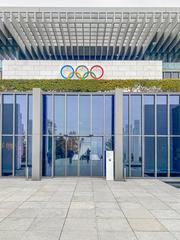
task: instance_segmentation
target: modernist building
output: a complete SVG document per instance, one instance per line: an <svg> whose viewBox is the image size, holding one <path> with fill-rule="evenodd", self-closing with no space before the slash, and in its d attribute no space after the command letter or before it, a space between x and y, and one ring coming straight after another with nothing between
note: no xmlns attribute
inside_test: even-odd
<svg viewBox="0 0 180 240"><path fill-rule="evenodd" d="M116 181L121 179L125 176L130 177L180 177L180 93L130 93L117 89L111 92L84 93L72 92L45 92L35 89L31 92L12 93L2 92L0 96L0 176L26 176L28 167L29 174L34 180L39 179L43 176L92 176L106 177L106 151L114 151L114 174ZM173 9L111 8L68 9L60 8L0 8L0 44L1 74L3 79L53 79L66 79L71 78L73 82L79 79L93 79L97 81L101 79L118 79L148 79L180 78L180 37L179 33L180 25L180 9Z"/></svg>

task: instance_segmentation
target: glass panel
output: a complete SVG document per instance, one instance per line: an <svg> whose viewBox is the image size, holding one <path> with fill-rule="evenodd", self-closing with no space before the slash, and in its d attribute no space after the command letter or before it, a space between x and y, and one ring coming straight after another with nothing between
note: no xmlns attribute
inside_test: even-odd
<svg viewBox="0 0 180 240"><path fill-rule="evenodd" d="M105 96L105 135L113 135L114 133L114 96Z"/></svg>
<svg viewBox="0 0 180 240"><path fill-rule="evenodd" d="M131 161L131 176L135 177L139 177L142 176L142 158L141 141L141 136L133 136L135 137L131 137L131 157L130 155Z"/></svg>
<svg viewBox="0 0 180 240"><path fill-rule="evenodd" d="M29 95L28 98L28 134L30 134L31 136L32 132L32 95Z"/></svg>
<svg viewBox="0 0 180 240"><path fill-rule="evenodd" d="M87 137L81 137L79 143L79 151L80 167L80 176L91 176L91 164L90 160L91 156L91 138Z"/></svg>
<svg viewBox="0 0 180 240"><path fill-rule="evenodd" d="M2 130L3 134L12 134L13 132L13 95L3 95L3 101L2 118Z"/></svg>
<svg viewBox="0 0 180 240"><path fill-rule="evenodd" d="M42 167L43 173L42 171L43 176L51 176L52 174L52 137L43 137L43 169Z"/></svg>
<svg viewBox="0 0 180 240"><path fill-rule="evenodd" d="M67 96L67 134L74 135L78 134L78 96Z"/></svg>
<svg viewBox="0 0 180 240"><path fill-rule="evenodd" d="M180 121L180 96L170 96L170 131L171 135L180 135L180 123L179 125Z"/></svg>
<svg viewBox="0 0 180 240"><path fill-rule="evenodd" d="M129 125L129 115L128 111L129 107L128 108L129 104L129 97L127 96L123 96L123 133L124 135L128 135L129 131L128 129Z"/></svg>
<svg viewBox="0 0 180 240"><path fill-rule="evenodd" d="M16 95L16 99L15 112L15 133L17 134L24 135L26 131L27 121L27 112L26 99L26 95Z"/></svg>
<svg viewBox="0 0 180 240"><path fill-rule="evenodd" d="M155 142L154 137L145 137L144 140L144 176L146 177L150 177L155 176Z"/></svg>
<svg viewBox="0 0 180 240"><path fill-rule="evenodd" d="M92 131L93 135L104 135L104 96L92 96Z"/></svg>
<svg viewBox="0 0 180 240"><path fill-rule="evenodd" d="M15 176L25 176L26 162L26 146L25 137L21 136L19 137L15 137Z"/></svg>
<svg viewBox="0 0 180 240"><path fill-rule="evenodd" d="M158 137L157 140L157 176L162 177L167 176L168 172L168 142L167 137Z"/></svg>
<svg viewBox="0 0 180 240"><path fill-rule="evenodd" d="M65 169L66 153L66 140L65 138L60 136L61 137L55 137L55 176L65 176Z"/></svg>
<svg viewBox="0 0 180 240"><path fill-rule="evenodd" d="M79 158L78 153L78 144L79 140L78 137L68 137L67 142L67 176L77 176L78 174L78 162Z"/></svg>
<svg viewBox="0 0 180 240"><path fill-rule="evenodd" d="M55 105L54 116L55 114L55 122L54 126L55 128L54 132L55 130L55 135L61 135L65 134L65 96L61 95L54 97Z"/></svg>
<svg viewBox="0 0 180 240"><path fill-rule="evenodd" d="M6 136L2 137L2 176L7 176L12 175L13 167L13 137L9 136Z"/></svg>
<svg viewBox="0 0 180 240"><path fill-rule="evenodd" d="M91 97L89 96L80 96L79 99L79 127L80 135L90 135L91 131L90 128L91 112Z"/></svg>
<svg viewBox="0 0 180 240"><path fill-rule="evenodd" d="M52 106L52 96L47 95L43 95L43 134L47 134L52 135L52 124L53 126L52 111L53 107Z"/></svg>
<svg viewBox="0 0 180 240"><path fill-rule="evenodd" d="M171 161L170 168L170 175L176 177L176 176L180 176L180 137L172 137L171 139L170 156Z"/></svg>
<svg viewBox="0 0 180 240"><path fill-rule="evenodd" d="M167 97L165 96L157 96L157 134L160 135L167 135L168 128L167 125Z"/></svg>
<svg viewBox="0 0 180 240"><path fill-rule="evenodd" d="M147 135L154 135L155 127L155 113L154 109L155 111L154 102L154 96L144 96L144 134Z"/></svg>
<svg viewBox="0 0 180 240"><path fill-rule="evenodd" d="M131 96L131 112L130 129L130 133L133 135L137 135L141 134L141 118L142 120L141 111L141 96Z"/></svg>
<svg viewBox="0 0 180 240"><path fill-rule="evenodd" d="M124 136L123 139L123 160L124 166L126 169L126 176L129 176L129 136Z"/></svg>
<svg viewBox="0 0 180 240"><path fill-rule="evenodd" d="M28 136L27 151L27 161L29 172L29 176L33 175L32 174L32 137Z"/></svg>
<svg viewBox="0 0 180 240"><path fill-rule="evenodd" d="M90 158L92 166L92 176L103 176L103 146L102 137L92 137L91 140L91 156Z"/></svg>

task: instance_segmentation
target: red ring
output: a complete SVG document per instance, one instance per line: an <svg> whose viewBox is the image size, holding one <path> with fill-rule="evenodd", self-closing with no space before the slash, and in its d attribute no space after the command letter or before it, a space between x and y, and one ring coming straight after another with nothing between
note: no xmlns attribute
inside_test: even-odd
<svg viewBox="0 0 180 240"><path fill-rule="evenodd" d="M102 78L104 74L104 69L99 65L93 65L95 66L91 67L90 71L90 75L93 79L98 80ZM102 73L97 79L97 77L95 78L92 73L92 70L96 67L97 67L101 69Z"/></svg>

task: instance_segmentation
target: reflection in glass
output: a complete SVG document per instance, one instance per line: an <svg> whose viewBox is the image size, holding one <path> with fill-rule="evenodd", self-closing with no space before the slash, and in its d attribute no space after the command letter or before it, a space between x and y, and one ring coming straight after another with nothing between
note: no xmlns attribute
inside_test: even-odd
<svg viewBox="0 0 180 240"><path fill-rule="evenodd" d="M123 160L124 166L126 169L126 176L129 176L129 137L127 136L123 136Z"/></svg>
<svg viewBox="0 0 180 240"><path fill-rule="evenodd" d="M141 134L141 117L142 119L141 110L141 96L137 95L135 97L135 95L130 97L131 99L131 112L130 129L130 133L133 135L137 135Z"/></svg>
<svg viewBox="0 0 180 240"><path fill-rule="evenodd" d="M171 142L170 140L171 144L170 142L171 145L170 150L170 175L176 177L180 176L180 137L171 137Z"/></svg>
<svg viewBox="0 0 180 240"><path fill-rule="evenodd" d="M3 101L2 118L2 130L3 134L12 134L13 132L13 95L3 95Z"/></svg>
<svg viewBox="0 0 180 240"><path fill-rule="evenodd" d="M55 144L54 142L55 146L55 176L65 176L65 172L66 152L66 139L64 137L60 136L59 137L55 137Z"/></svg>
<svg viewBox="0 0 180 240"><path fill-rule="evenodd" d="M67 159L66 163L67 167L67 176L77 176L78 174L78 162L79 158L78 151L78 146L79 138L77 137L68 137L67 140Z"/></svg>
<svg viewBox="0 0 180 240"><path fill-rule="evenodd" d="M55 121L54 128L55 126L54 132L55 130L55 135L61 135L65 134L65 96L61 95L55 95L54 100L55 107L54 112Z"/></svg>
<svg viewBox="0 0 180 240"><path fill-rule="evenodd" d="M104 135L104 96L92 96L92 131L93 135Z"/></svg>
<svg viewBox="0 0 180 240"><path fill-rule="evenodd" d="M80 135L85 135L85 136L90 134L91 132L90 127L91 111L91 97L89 96L79 96L79 127Z"/></svg>
<svg viewBox="0 0 180 240"><path fill-rule="evenodd" d="M155 142L154 137L145 137L144 140L144 159L145 157L144 162L144 176L147 177L151 177L155 175Z"/></svg>
<svg viewBox="0 0 180 240"><path fill-rule="evenodd" d="M154 96L146 95L144 97L144 134L147 135L154 135L155 125L155 115L154 100Z"/></svg>
<svg viewBox="0 0 180 240"><path fill-rule="evenodd" d="M52 128L53 124L52 113L52 96L48 95L43 95L43 134L47 134L52 135Z"/></svg>
<svg viewBox="0 0 180 240"><path fill-rule="evenodd" d="M87 137L81 137L79 143L79 153L80 169L80 176L91 176L91 153L92 155L91 150L92 150L91 147L91 138Z"/></svg>
<svg viewBox="0 0 180 240"><path fill-rule="evenodd" d="M43 160L43 165L42 172L43 176L51 176L52 166L52 137L43 137L43 157L42 162Z"/></svg>
<svg viewBox="0 0 180 240"><path fill-rule="evenodd" d="M129 121L128 123L129 119L129 111L128 113L129 107L129 98L126 94L124 97L123 95L123 133L124 135L128 135L129 133Z"/></svg>
<svg viewBox="0 0 180 240"><path fill-rule="evenodd" d="M91 150L90 154L91 152L90 158L92 166L92 176L103 176L103 148L102 137L92 137L91 140Z"/></svg>
<svg viewBox="0 0 180 240"><path fill-rule="evenodd" d="M160 135L166 135L167 133L167 128L168 130L167 125L167 97L165 96L157 96L157 134Z"/></svg>
<svg viewBox="0 0 180 240"><path fill-rule="evenodd" d="M142 157L141 140L141 136L133 136L135 137L131 137L131 144L130 151L131 155L130 153L131 169L131 176L135 177L139 177L142 176Z"/></svg>
<svg viewBox="0 0 180 240"><path fill-rule="evenodd" d="M112 96L106 95L105 98L105 135L113 135L114 133L114 96Z"/></svg>
<svg viewBox="0 0 180 240"><path fill-rule="evenodd" d="M15 112L15 133L17 134L24 135L26 131L26 126L27 118L26 113L27 115L26 97L26 95L16 95L16 99Z"/></svg>
<svg viewBox="0 0 180 240"><path fill-rule="evenodd" d="M13 138L10 136L3 136L2 139L2 176L8 176L14 174L12 173L13 169Z"/></svg>
<svg viewBox="0 0 180 240"><path fill-rule="evenodd" d="M73 95L69 95L68 97L67 95L67 134L71 135L75 135L78 134L78 96Z"/></svg>
<svg viewBox="0 0 180 240"><path fill-rule="evenodd" d="M32 174L32 137L30 136L28 136L27 149L27 164L29 172L29 176L33 175Z"/></svg>
<svg viewBox="0 0 180 240"><path fill-rule="evenodd" d="M26 160L26 148L25 137L21 136L17 137L15 137L15 176L25 176Z"/></svg>
<svg viewBox="0 0 180 240"><path fill-rule="evenodd" d="M170 96L170 131L171 135L180 135L180 96Z"/></svg>
<svg viewBox="0 0 180 240"><path fill-rule="evenodd" d="M30 134L31 136L32 132L32 95L28 95L28 134Z"/></svg>
<svg viewBox="0 0 180 240"><path fill-rule="evenodd" d="M167 176L168 172L168 142L167 137L158 137L157 140L157 176L162 177Z"/></svg>

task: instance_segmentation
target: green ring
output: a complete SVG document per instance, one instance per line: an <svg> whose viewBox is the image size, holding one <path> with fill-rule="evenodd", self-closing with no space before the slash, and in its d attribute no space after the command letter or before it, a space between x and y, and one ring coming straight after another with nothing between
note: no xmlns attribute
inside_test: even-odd
<svg viewBox="0 0 180 240"><path fill-rule="evenodd" d="M84 73L81 79L81 80L85 80L83 79L87 78L88 74L89 76L90 71L88 71ZM96 74L93 72L90 73L96 78Z"/></svg>

